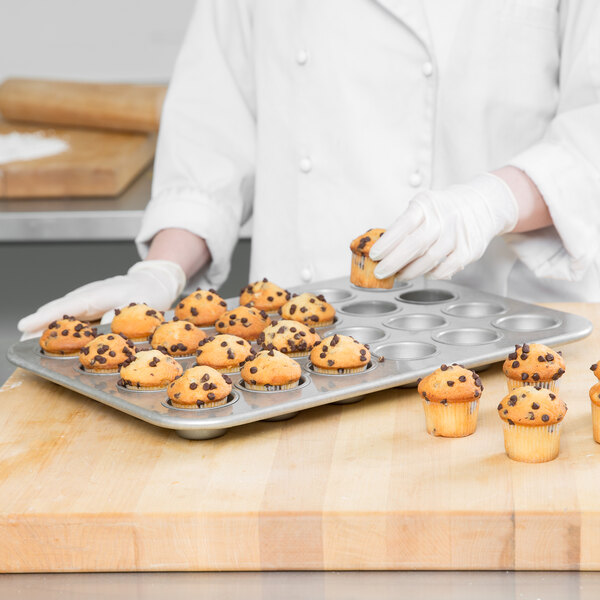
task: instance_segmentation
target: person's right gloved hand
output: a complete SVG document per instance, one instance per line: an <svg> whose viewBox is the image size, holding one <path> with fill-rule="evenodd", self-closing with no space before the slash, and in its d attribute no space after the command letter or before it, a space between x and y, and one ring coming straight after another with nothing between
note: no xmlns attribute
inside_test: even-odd
<svg viewBox="0 0 600 600"><path fill-rule="evenodd" d="M185 286L186 278L184 271L177 263L165 260L149 260L135 263L126 274L90 283L74 290L62 297L43 305L34 313L21 319L18 324L18 329L24 333L23 339L40 335L42 331L49 323L66 315L72 316L84 320L92 320L100 318L103 314L112 309L123 306L131 302L145 303L158 310L166 310L170 308Z"/></svg>

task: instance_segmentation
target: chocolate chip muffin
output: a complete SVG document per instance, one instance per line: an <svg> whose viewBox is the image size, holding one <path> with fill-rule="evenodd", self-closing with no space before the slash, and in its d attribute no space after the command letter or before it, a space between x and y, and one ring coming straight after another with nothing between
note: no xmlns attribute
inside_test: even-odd
<svg viewBox="0 0 600 600"><path fill-rule="evenodd" d="M299 295L295 295L279 309L279 313L285 320L294 320L305 324L309 326L320 327L332 324L334 322L335 310L325 299L322 295L317 296L311 293L304 293Z"/></svg>
<svg viewBox="0 0 600 600"><path fill-rule="evenodd" d="M296 357L307 356L314 346L316 342L320 342L320 337L313 327L309 327L296 321L283 319L278 322L275 322L263 330L256 341L263 349L268 350L275 349L291 357Z"/></svg>
<svg viewBox="0 0 600 600"><path fill-rule="evenodd" d="M207 408L225 405L232 388L232 382L228 375L222 374L208 366L195 366L188 369L168 386L168 397L173 407L186 409Z"/></svg>
<svg viewBox="0 0 600 600"><path fill-rule="evenodd" d="M198 288L197 290L180 301L175 308L175 316L180 319L188 321L197 326L203 327L212 326L227 309L227 305L224 299L218 295L214 289L204 290Z"/></svg>
<svg viewBox="0 0 600 600"><path fill-rule="evenodd" d="M250 284L241 290L240 301L240 305L244 305L251 306L259 310L263 310L267 312L276 312L291 296L289 292L264 278L262 281L255 282Z"/></svg>
<svg viewBox="0 0 600 600"><path fill-rule="evenodd" d="M77 320L75 317L64 315L62 319L51 322L40 338L39 343L45 355L52 356L78 356L79 350L97 335L97 330L88 323Z"/></svg>
<svg viewBox="0 0 600 600"><path fill-rule="evenodd" d="M437 370L418 382L418 393L422 396L427 430L430 435L445 437L464 437L472 434L476 430L479 402L483 388L481 380L476 372L465 368L461 365L455 364L450 365L442 364Z"/></svg>
<svg viewBox="0 0 600 600"><path fill-rule="evenodd" d="M156 310L143 303L140 304L132 302L128 306L121 309L115 309L115 315L111 324L111 329L113 333L122 334L133 341L146 341L160 323L164 322L164 313Z"/></svg>
<svg viewBox="0 0 600 600"><path fill-rule="evenodd" d="M593 437L595 442L600 443L600 382L599 382L592 386L589 392L589 396L591 401L592 409Z"/></svg>
<svg viewBox="0 0 600 600"><path fill-rule="evenodd" d="M362 372L366 370L371 359L371 355L367 345L362 344L350 336L334 334L334 335L327 337L320 342L316 342L310 354L310 361L315 372L325 374L345 374Z"/></svg>
<svg viewBox="0 0 600 600"><path fill-rule="evenodd" d="M251 346L249 342L237 336L226 334L218 334L220 335L210 337L200 342L198 350L196 360L199 365L209 366L222 373L230 373L239 371L242 363L256 352Z"/></svg>
<svg viewBox="0 0 600 600"><path fill-rule="evenodd" d="M530 463L547 462L557 457L559 452L560 430L560 425L567 411L567 406L556 394L547 389L536 386L528 386L513 390L498 404L498 413L503 421L505 447L507 455L513 460Z"/></svg>
<svg viewBox="0 0 600 600"><path fill-rule="evenodd" d="M173 321L160 324L149 339L152 347L166 354L181 357L194 355L198 348L201 341L207 337L206 333L201 329L186 321L180 320L175 317Z"/></svg>
<svg viewBox="0 0 600 600"><path fill-rule="evenodd" d="M273 350L264 350L248 358L241 370L241 376L247 389L259 391L282 391L297 387L301 376L301 369L298 363L281 352Z"/></svg>
<svg viewBox="0 0 600 600"><path fill-rule="evenodd" d="M509 354L503 365L503 371L507 380L508 391L525 386L536 386L545 388L555 392L559 390L559 378L565 373L565 363L560 352L555 351L545 345L533 343L525 344L515 346L515 351Z"/></svg>
<svg viewBox="0 0 600 600"><path fill-rule="evenodd" d="M351 273L350 282L358 287L369 288L391 289L394 284L394 275L384 279L377 279L374 274L374 269L378 263L369 258L369 253L374 243L385 233L385 229L369 229L367 232L353 240L350 245L350 249L352 253Z"/></svg>
<svg viewBox="0 0 600 600"><path fill-rule="evenodd" d="M129 389L142 390L156 390L163 389L177 377L183 373L183 369L179 363L173 358L165 354L158 350L142 350L128 358L122 365L120 369L121 378L119 384Z"/></svg>
<svg viewBox="0 0 600 600"><path fill-rule="evenodd" d="M119 371L120 366L136 353L135 346L132 341L121 334L115 334L111 333L98 336L80 350L79 357L81 364L86 371L96 373L115 373Z"/></svg>
<svg viewBox="0 0 600 600"><path fill-rule="evenodd" d="M225 333L237 336L246 340L256 340L261 332L271 323L271 320L265 311L260 311L254 308L246 306L241 306L223 314L216 323L215 327L219 333Z"/></svg>

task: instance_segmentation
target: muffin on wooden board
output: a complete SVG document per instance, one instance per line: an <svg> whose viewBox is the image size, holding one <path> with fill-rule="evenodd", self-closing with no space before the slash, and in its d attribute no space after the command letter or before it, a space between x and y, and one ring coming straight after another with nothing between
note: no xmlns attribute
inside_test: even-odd
<svg viewBox="0 0 600 600"><path fill-rule="evenodd" d="M545 388L530 386L526 386L519 389L515 389L502 399L498 407L498 413L503 422L505 447L507 455L512 459L521 462L535 463L551 461L559 455L560 425L567 411L567 406L556 394Z"/></svg>
<svg viewBox="0 0 600 600"><path fill-rule="evenodd" d="M369 257L369 253L374 243L385 233L385 229L369 229L368 231L354 239L349 246L352 253L351 273L350 277L351 283L359 287L368 288L391 289L394 284L395 277L391 276L384 279L379 279L374 276L374 269L378 263Z"/></svg>
<svg viewBox="0 0 600 600"><path fill-rule="evenodd" d="M44 354L51 356L78 356L79 350L97 335L97 330L88 323L79 320L72 316L64 315L62 319L56 320L50 323L40 338L39 342Z"/></svg>
<svg viewBox="0 0 600 600"><path fill-rule="evenodd" d="M533 386L542 387L557 393L559 386L559 380L565 372L565 363L561 353L541 344L533 343L529 344L525 343L521 345L515 345L515 351L509 354L503 365L503 371L506 377L508 391L525 386Z"/></svg>
<svg viewBox="0 0 600 600"><path fill-rule="evenodd" d="M483 388L481 380L476 372L457 364L448 365L442 364L437 370L418 382L418 392L422 397L426 420L426 429L431 435L445 437L464 437L472 434L476 431L479 402Z"/></svg>
<svg viewBox="0 0 600 600"><path fill-rule="evenodd" d="M589 395L591 401L593 430L593 437L595 442L600 443L600 381L590 388Z"/></svg>

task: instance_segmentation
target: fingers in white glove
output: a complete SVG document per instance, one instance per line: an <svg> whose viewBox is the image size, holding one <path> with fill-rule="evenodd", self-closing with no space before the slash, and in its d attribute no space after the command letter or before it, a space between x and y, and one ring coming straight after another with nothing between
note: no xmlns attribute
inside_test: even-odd
<svg viewBox="0 0 600 600"><path fill-rule="evenodd" d="M65 315L82 315L85 311L87 305L84 299L80 297L67 295L65 297L57 299L42 306L34 313L21 319L18 323L17 327L21 332L32 333L44 328L51 322L61 318Z"/></svg>
<svg viewBox="0 0 600 600"><path fill-rule="evenodd" d="M429 273L429 278L442 280L443 279L449 279L458 272L463 270L466 265L469 261L460 250L455 250L440 264Z"/></svg>
<svg viewBox="0 0 600 600"><path fill-rule="evenodd" d="M444 235L435 242L432 245L422 256L414 260L396 274L397 279L404 281L412 280L431 271L445 260L454 247L454 243L453 236L449 235Z"/></svg>
<svg viewBox="0 0 600 600"><path fill-rule="evenodd" d="M424 211L416 200L411 202L404 212L380 238L373 245L368 256L375 261L380 261L390 254L407 236L413 232L420 226L424 219Z"/></svg>

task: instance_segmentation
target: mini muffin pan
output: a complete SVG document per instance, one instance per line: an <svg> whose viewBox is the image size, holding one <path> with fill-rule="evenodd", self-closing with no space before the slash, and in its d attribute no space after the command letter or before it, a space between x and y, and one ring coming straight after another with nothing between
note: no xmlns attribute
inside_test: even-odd
<svg viewBox="0 0 600 600"><path fill-rule="evenodd" d="M592 329L591 323L582 317L485 293L448 282L429 282L399 283L391 290L360 289L342 278L310 284L293 291L321 293L337 310L335 324L317 329L322 337L335 333L349 335L371 346L372 360L365 372L354 374L321 374L313 371L307 358L296 358L302 368L301 385L290 390L269 392L247 390L240 382L240 373L227 374L232 378L234 385L226 406L201 409L177 409L168 405L166 391L137 392L118 387L119 373L99 375L82 371L77 358L52 358L40 352L37 338L17 343L9 350L8 359L16 365L123 412L157 426L175 430L183 438L199 440L217 437L233 427L261 420L275 421L293 418L299 411L330 403L348 404L359 400L369 393L389 388L408 385L437 368L442 363L460 363L469 368L483 367L504 359L517 343L535 342L553 345L574 341L588 335ZM178 359L184 368L195 365L195 357ZM227 300L229 310L238 305L238 298ZM99 332L107 332L110 326L99 326ZM210 336L216 333L213 328L204 328Z"/></svg>

